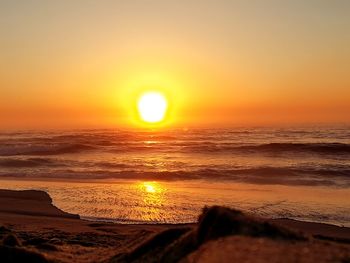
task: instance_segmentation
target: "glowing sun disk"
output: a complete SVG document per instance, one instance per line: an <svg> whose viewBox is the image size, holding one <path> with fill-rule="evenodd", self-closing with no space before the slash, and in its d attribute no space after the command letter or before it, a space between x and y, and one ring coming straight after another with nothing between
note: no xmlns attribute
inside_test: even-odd
<svg viewBox="0 0 350 263"><path fill-rule="evenodd" d="M146 92L139 98L137 107L138 109L139 114L142 120L149 123L157 123L162 121L165 117L166 112L168 107L168 103L167 100L163 94L159 92Z"/></svg>

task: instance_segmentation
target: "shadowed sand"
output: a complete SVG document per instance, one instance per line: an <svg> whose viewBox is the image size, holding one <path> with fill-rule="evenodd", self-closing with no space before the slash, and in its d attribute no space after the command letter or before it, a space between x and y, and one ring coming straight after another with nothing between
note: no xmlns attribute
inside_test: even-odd
<svg viewBox="0 0 350 263"><path fill-rule="evenodd" d="M3 213L9 213L26 215L37 216L55 217L66 218L71 218L80 219L79 215L70 214L63 211L52 205L52 199L46 192L33 190L20 191L4 190L0 190L0 211Z"/></svg>
<svg viewBox="0 0 350 263"><path fill-rule="evenodd" d="M73 215L65 212L52 205L52 201L49 195L42 191L20 191L0 190L0 262L270 262L350 262L350 229L331 225L304 222L286 219L268 220L247 215L240 211L217 206L204 209L197 224L169 225L124 225L108 223L92 222L79 219L79 215Z"/></svg>

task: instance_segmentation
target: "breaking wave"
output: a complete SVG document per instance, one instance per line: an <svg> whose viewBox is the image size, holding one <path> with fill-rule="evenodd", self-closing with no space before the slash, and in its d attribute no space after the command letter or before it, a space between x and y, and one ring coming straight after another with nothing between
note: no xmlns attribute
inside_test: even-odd
<svg viewBox="0 0 350 263"><path fill-rule="evenodd" d="M0 176L12 177L40 177L78 179L121 178L159 180L191 180L195 179L210 180L228 180L264 184L324 185L349 186L350 174L350 128L342 129L321 129L273 130L269 129L215 130L207 130L152 132L138 132L103 130L90 130L63 132L48 132L34 133L30 132L0 133Z"/></svg>
<svg viewBox="0 0 350 263"><path fill-rule="evenodd" d="M27 155L43 155L41 156L50 155L58 155L65 154L80 153L96 149L96 147L90 145L80 144L49 144L45 145L17 145L0 146L0 156L4 156Z"/></svg>

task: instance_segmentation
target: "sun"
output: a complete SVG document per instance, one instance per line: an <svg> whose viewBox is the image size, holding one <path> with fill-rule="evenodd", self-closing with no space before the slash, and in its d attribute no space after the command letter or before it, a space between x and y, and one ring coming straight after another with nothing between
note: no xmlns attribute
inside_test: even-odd
<svg viewBox="0 0 350 263"><path fill-rule="evenodd" d="M162 93L155 91L148 91L150 92L146 92L141 95L138 101L137 107L140 118L145 122L153 124L158 123L164 120L168 107L168 102L166 98Z"/></svg>

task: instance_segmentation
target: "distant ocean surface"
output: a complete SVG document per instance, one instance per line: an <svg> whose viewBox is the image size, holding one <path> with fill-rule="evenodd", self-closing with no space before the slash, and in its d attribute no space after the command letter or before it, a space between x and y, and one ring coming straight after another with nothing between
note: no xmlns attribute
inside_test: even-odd
<svg viewBox="0 0 350 263"><path fill-rule="evenodd" d="M272 217L287 217L350 226L350 127L325 128L315 127L313 128L279 128L183 129L160 131L84 130L53 132L0 132L0 188L19 189L40 189L48 191L53 197L55 204L66 211L79 213L82 217L128 223L143 222L165 222L174 223L195 221L199 211L204 205L217 204L240 208L255 213Z"/></svg>

